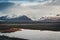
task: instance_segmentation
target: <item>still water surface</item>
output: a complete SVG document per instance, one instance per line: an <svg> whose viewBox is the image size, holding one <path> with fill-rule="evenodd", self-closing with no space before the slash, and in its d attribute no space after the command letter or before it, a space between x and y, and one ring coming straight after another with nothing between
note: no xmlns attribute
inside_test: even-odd
<svg viewBox="0 0 60 40"><path fill-rule="evenodd" d="M18 31L11 33L0 33L0 35L5 35L11 37L23 38L31 40L60 40L60 32L58 32L46 31L34 30L30 30L22 29L22 31Z"/></svg>

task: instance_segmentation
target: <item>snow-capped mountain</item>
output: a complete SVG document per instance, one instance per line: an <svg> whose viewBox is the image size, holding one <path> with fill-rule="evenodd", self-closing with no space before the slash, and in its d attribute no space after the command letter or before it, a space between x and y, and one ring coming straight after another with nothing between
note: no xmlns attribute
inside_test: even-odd
<svg viewBox="0 0 60 40"><path fill-rule="evenodd" d="M0 17L0 21L5 22L31 22L35 21L30 18L24 15L22 16L18 16L17 18L17 16L10 18L9 18L8 14L7 16L2 16ZM36 21L41 22L60 22L60 16L51 16L47 17L42 17L38 20L34 20Z"/></svg>
<svg viewBox="0 0 60 40"><path fill-rule="evenodd" d="M45 22L60 22L60 16L53 16L49 17L44 17L40 18L40 20L38 21Z"/></svg>
<svg viewBox="0 0 60 40"><path fill-rule="evenodd" d="M21 16L13 18L8 18L8 16L2 16L1 15L0 20L3 20L7 22L28 22L33 21L31 19L24 15L22 16Z"/></svg>

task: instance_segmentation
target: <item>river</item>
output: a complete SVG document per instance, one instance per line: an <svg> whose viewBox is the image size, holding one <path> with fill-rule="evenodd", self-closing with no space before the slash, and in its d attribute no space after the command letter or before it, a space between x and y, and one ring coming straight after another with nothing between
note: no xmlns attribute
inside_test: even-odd
<svg viewBox="0 0 60 40"><path fill-rule="evenodd" d="M18 31L11 33L0 33L0 35L3 35L11 37L22 38L32 40L60 40L60 32L47 31L34 30L22 29L22 31Z"/></svg>

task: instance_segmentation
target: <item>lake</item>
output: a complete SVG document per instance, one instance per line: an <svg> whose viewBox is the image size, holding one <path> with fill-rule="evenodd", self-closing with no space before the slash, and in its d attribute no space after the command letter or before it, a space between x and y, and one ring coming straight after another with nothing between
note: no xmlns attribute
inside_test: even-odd
<svg viewBox="0 0 60 40"><path fill-rule="evenodd" d="M22 38L32 40L60 40L60 32L47 31L34 30L22 29L22 31L18 31L11 33L0 33L0 35L3 35L11 37Z"/></svg>

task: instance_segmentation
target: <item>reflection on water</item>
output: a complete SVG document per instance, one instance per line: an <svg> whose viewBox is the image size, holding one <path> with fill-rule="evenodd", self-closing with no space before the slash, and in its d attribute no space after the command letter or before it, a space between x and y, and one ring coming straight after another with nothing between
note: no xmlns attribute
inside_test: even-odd
<svg viewBox="0 0 60 40"><path fill-rule="evenodd" d="M60 32L58 32L46 31L35 30L31 30L21 29L24 31L19 31L12 33L0 33L0 35L5 35L10 37L14 37L27 39L32 40L60 40Z"/></svg>

